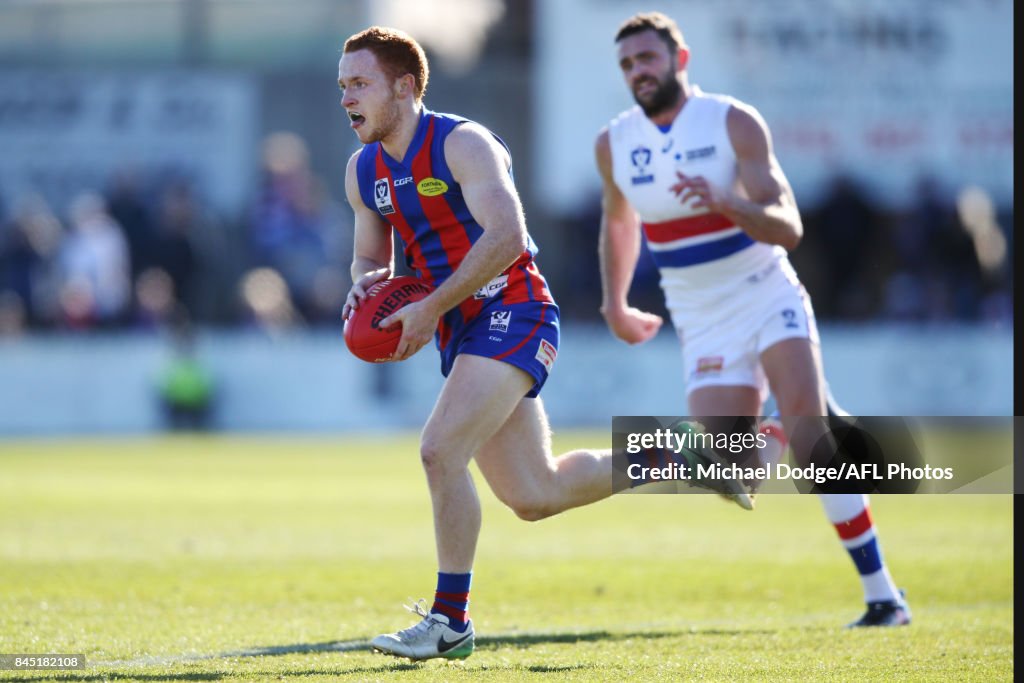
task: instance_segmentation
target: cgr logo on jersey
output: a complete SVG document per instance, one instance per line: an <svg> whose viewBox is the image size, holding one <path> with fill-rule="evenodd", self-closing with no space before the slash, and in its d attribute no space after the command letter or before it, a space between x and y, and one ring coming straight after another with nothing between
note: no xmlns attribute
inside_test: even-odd
<svg viewBox="0 0 1024 683"><path fill-rule="evenodd" d="M376 205L380 213L384 215L395 213L395 209L392 202L389 183L387 178L381 178L375 181L374 189L374 193Z"/></svg>
<svg viewBox="0 0 1024 683"><path fill-rule="evenodd" d="M507 286L508 278L508 274L503 274L494 278L488 283L477 290L474 295L474 299L486 299L494 296Z"/></svg>
<svg viewBox="0 0 1024 683"><path fill-rule="evenodd" d="M511 315L511 311L494 311L491 315L489 330L492 331L507 332L508 330Z"/></svg>
<svg viewBox="0 0 1024 683"><path fill-rule="evenodd" d="M639 146L632 150L630 157L632 163L635 168L635 174L631 179L632 184L636 185L649 183L654 181L654 175L647 173L647 168L650 164L651 158L651 150L643 146Z"/></svg>

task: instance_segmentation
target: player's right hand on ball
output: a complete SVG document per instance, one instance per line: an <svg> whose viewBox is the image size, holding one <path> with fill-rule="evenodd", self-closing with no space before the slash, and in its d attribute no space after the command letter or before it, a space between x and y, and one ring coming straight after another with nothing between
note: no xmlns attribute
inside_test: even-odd
<svg viewBox="0 0 1024 683"><path fill-rule="evenodd" d="M638 344L646 341L655 336L664 322L660 316L631 307L609 309L602 308L602 312L611 331L615 336L629 344Z"/></svg>
<svg viewBox="0 0 1024 683"><path fill-rule="evenodd" d="M391 271L387 268L379 268L379 269L368 272L354 282L347 296L343 309L342 319L347 321L353 310L357 309L362 302L367 296L366 292L374 283L391 278Z"/></svg>
<svg viewBox="0 0 1024 683"><path fill-rule="evenodd" d="M401 325L401 338L391 360L395 362L408 359L426 345L433 337L441 314L431 304L431 299L428 297L422 300L407 304L394 313L380 321L379 326L383 329L387 330L395 325Z"/></svg>

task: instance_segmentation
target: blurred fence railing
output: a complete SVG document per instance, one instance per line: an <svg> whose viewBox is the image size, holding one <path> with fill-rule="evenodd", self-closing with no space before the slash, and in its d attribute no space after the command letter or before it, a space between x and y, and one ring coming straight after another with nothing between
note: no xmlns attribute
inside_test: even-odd
<svg viewBox="0 0 1024 683"><path fill-rule="evenodd" d="M421 427L442 382L436 353L429 348L404 363L373 366L354 359L345 349L340 334L317 333L270 338L259 332L206 332L199 334L195 354L214 379L215 389L211 427L217 430L346 432ZM108 336L50 336L0 340L0 437L89 433L146 433L165 428L156 386L171 356L169 341L158 336L112 335ZM821 331L827 377L837 399L850 413L864 415L1012 415L1013 374L1012 332L957 327L911 328L873 327L826 327ZM685 389L678 343L668 331L641 347L628 347L612 339L602 326L565 326L559 357L543 395L553 426L609 426L611 416L685 414Z"/></svg>

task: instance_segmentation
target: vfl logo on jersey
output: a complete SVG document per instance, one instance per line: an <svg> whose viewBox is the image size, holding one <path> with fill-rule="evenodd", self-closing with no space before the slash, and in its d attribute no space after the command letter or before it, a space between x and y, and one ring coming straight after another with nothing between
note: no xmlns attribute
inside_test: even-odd
<svg viewBox="0 0 1024 683"><path fill-rule="evenodd" d="M417 185L417 190L421 195L429 197L440 195L448 191L448 186L444 181L433 177L429 177L420 181Z"/></svg>
<svg viewBox="0 0 1024 683"><path fill-rule="evenodd" d="M494 296L507 286L508 278L507 273L496 277L476 291L474 295L474 299L486 299Z"/></svg>
<svg viewBox="0 0 1024 683"><path fill-rule="evenodd" d="M636 185L649 183L654 181L654 175L647 172L649 166L651 161L651 150L643 146L637 146L631 153L630 158L635 170L635 174L631 179L632 184Z"/></svg>
<svg viewBox="0 0 1024 683"><path fill-rule="evenodd" d="M716 153L716 146L714 145L704 147L695 149L687 150L685 154L686 161L691 161L699 159L705 159L714 157Z"/></svg>
<svg viewBox="0 0 1024 683"><path fill-rule="evenodd" d="M489 330L491 331L506 332L508 331L511 315L511 311L494 311L491 315Z"/></svg>
<svg viewBox="0 0 1024 683"><path fill-rule="evenodd" d="M557 355L557 350L551 343L544 339L542 339L535 357L545 368L549 373Z"/></svg>
<svg viewBox="0 0 1024 683"><path fill-rule="evenodd" d="M376 205L380 213L384 215L395 213L395 209L392 202L389 184L387 178L381 178L375 181L374 189L374 193Z"/></svg>

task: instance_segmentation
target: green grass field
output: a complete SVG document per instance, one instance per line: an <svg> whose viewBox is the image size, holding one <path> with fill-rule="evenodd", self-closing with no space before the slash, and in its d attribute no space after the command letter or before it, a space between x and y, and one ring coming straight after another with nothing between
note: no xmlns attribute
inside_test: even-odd
<svg viewBox="0 0 1024 683"><path fill-rule="evenodd" d="M141 681L318 680L498 681L769 680L1011 680L1013 673L1012 496L875 496L872 507L888 562L899 585L907 589L916 621L909 628L850 632L840 628L862 612L860 587L851 564L812 496L765 495L751 514L710 496L624 495L538 523L521 522L481 487L485 518L470 607L478 632L478 651L464 662L411 663L372 653L365 643L377 633L406 627L414 618L400 607L410 597L432 598L435 567L429 501L412 437L312 438L278 437L0 442L0 653L82 653L90 664L84 671L0 671L0 680ZM608 433L564 433L555 448L608 441Z"/></svg>

